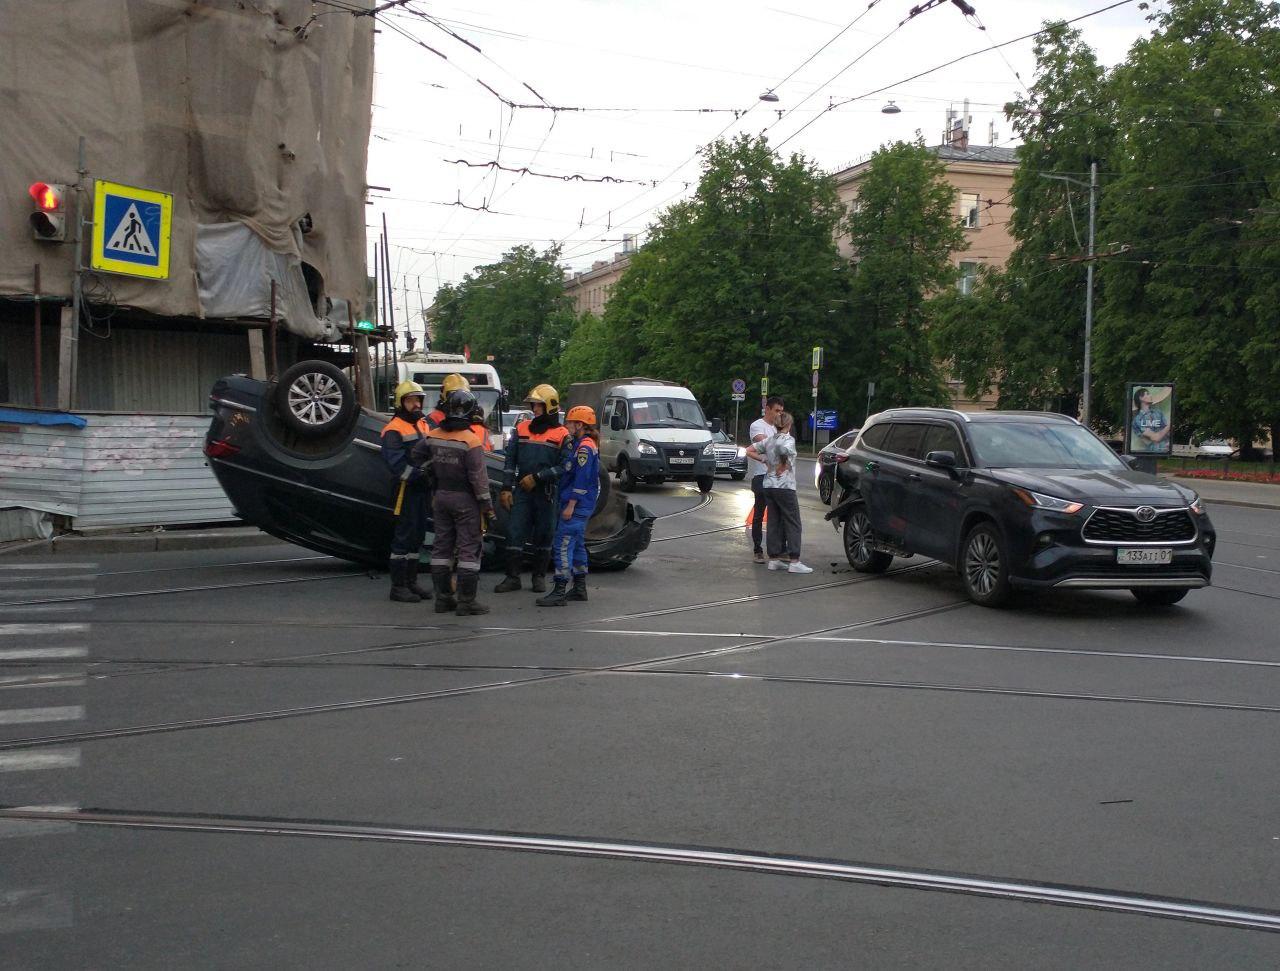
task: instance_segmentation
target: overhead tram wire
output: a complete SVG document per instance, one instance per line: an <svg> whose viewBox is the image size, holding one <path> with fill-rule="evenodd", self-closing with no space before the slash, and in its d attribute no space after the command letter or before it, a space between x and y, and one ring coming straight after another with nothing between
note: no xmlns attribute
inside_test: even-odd
<svg viewBox="0 0 1280 971"><path fill-rule="evenodd" d="M936 66L917 73L906 78L868 91L860 95L829 105L827 111L811 119L776 146L781 147L800 134L826 114L840 106L880 94L902 85L919 79L976 56L1031 39L1055 29L1056 25L1052 25L1015 38L958 56ZM1070 25L1135 2L1135 0L1117 0L1108 5L1059 23Z"/></svg>

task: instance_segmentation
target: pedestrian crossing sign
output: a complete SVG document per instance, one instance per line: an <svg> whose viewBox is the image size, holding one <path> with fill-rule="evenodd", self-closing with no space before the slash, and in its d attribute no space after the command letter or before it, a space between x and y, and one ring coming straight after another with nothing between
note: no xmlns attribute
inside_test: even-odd
<svg viewBox="0 0 1280 971"><path fill-rule="evenodd" d="M169 263L173 197L169 194L95 179L91 266L96 270L151 279L166 279L169 274Z"/></svg>

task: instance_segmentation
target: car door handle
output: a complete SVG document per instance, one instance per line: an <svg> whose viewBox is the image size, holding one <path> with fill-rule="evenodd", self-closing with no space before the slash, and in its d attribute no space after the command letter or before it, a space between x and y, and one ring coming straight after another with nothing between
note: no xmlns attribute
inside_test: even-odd
<svg viewBox="0 0 1280 971"><path fill-rule="evenodd" d="M866 462L865 469L866 471L871 473L878 472L880 468L880 464L875 460Z"/></svg>
<svg viewBox="0 0 1280 971"><path fill-rule="evenodd" d="M909 473L907 477L908 481L917 482L923 481L920 474L912 472L913 473Z"/></svg>

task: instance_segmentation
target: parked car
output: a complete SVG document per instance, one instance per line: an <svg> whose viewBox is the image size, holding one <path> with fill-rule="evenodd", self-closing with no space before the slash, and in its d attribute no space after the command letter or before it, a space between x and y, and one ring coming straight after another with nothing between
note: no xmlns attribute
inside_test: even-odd
<svg viewBox="0 0 1280 971"><path fill-rule="evenodd" d="M1210 439L1198 443L1195 448L1195 456L1203 458L1230 458L1235 454L1236 450L1229 442L1223 439Z"/></svg>
<svg viewBox="0 0 1280 971"><path fill-rule="evenodd" d="M746 448L740 446L722 430L712 432L712 440L716 461L715 474L728 474L736 481L741 481L746 478L747 468Z"/></svg>
<svg viewBox="0 0 1280 971"><path fill-rule="evenodd" d="M847 450L854 442L859 430L854 429L841 435L827 444L819 451L814 471L815 487L823 504L830 505L836 492L837 478L837 466L847 459Z"/></svg>
<svg viewBox="0 0 1280 971"><path fill-rule="evenodd" d="M1073 418L1057 414L1030 412L965 413L944 409L921 408L888 410L869 419L843 466L855 477L853 493L826 517L843 525L845 551L851 566L862 572L882 572L896 555L922 554L949 564L959 572L970 600L993 607L1005 601L1013 589L1128 589L1142 604L1173 605L1189 590L1210 585L1215 531L1195 491L1134 469Z"/></svg>
<svg viewBox="0 0 1280 971"><path fill-rule="evenodd" d="M691 390L671 382L645 378L624 378L605 381L572 384L565 396L565 408L584 404L596 410L600 427L600 466L617 474L621 491L630 492L642 481L654 485L669 481L695 481L703 494L712 491L716 469L716 457L707 419Z"/></svg>
<svg viewBox="0 0 1280 971"><path fill-rule="evenodd" d="M213 416L204 446L208 463L241 519L276 537L324 553L374 567L386 566L393 527L392 503L394 480L381 457L380 434L390 415L359 408L351 382L341 370L323 361L304 361L286 370L274 384L235 374L215 382L210 397ZM591 570L623 569L648 547L655 517L610 488L608 477L602 474L600 501L587 529L586 542ZM496 499L501 485L503 456L500 450L486 456L496 515L484 541L485 562L495 563L505 544L506 514Z"/></svg>

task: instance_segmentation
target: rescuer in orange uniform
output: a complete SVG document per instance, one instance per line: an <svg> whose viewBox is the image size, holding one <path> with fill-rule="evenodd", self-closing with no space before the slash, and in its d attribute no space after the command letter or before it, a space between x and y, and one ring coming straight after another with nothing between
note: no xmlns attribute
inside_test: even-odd
<svg viewBox="0 0 1280 971"><path fill-rule="evenodd" d="M422 470L411 459L413 449L426 435L429 428L422 414L425 395L421 385L406 380L397 385L394 395L395 407L394 415L381 431L381 448L383 459L396 480L393 502L395 525L390 554L391 601L412 603L431 598L431 592L418 585L419 555L426 533L429 496L428 484Z"/></svg>

